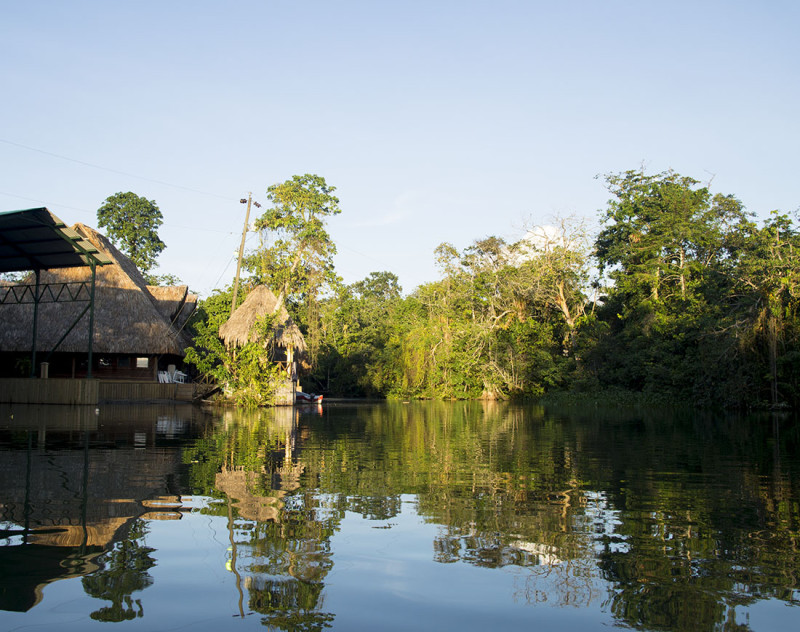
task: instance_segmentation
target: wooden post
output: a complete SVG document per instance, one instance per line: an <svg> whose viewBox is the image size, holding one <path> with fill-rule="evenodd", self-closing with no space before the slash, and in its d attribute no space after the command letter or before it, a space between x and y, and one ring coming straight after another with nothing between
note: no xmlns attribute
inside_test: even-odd
<svg viewBox="0 0 800 632"><path fill-rule="evenodd" d="M35 282L34 299L33 318L32 343L30 375L32 378L36 376L36 354L38 327L38 312L40 293L40 269L35 269Z"/></svg>
<svg viewBox="0 0 800 632"><path fill-rule="evenodd" d="M96 281L96 265L94 258L90 258L91 278L89 317L88 348L88 364L87 379L92 379L93 349L95 295Z"/></svg>
<svg viewBox="0 0 800 632"><path fill-rule="evenodd" d="M246 216L243 228L241 241L238 255L236 272L233 293L231 309L231 317L235 311L238 292L239 280L241 264L248 226L252 200L252 193L248 193Z"/></svg>

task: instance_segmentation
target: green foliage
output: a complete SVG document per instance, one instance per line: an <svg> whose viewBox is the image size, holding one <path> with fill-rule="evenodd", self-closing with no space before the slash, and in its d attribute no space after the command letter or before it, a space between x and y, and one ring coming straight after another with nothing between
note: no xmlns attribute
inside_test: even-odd
<svg viewBox="0 0 800 632"><path fill-rule="evenodd" d="M605 225L595 241L599 267L613 280L597 315L608 327L586 354L586 366L602 385L627 388L641 393L666 394L704 404L753 407L764 401L775 407L798 401L795 364L790 360L797 349L797 302L800 283L797 230L789 217L775 213L759 228L734 196L714 195L694 180L669 172L653 176L631 171L606 178L613 196L604 217Z"/></svg>
<svg viewBox="0 0 800 632"><path fill-rule="evenodd" d="M318 363L310 378L325 392L346 396L384 397L391 391L394 379L392 351L390 341L393 328L397 321L397 310L401 302L401 290L396 275L386 272L373 272L364 280L347 287L340 287L336 295L324 301L321 306L321 345Z"/></svg>
<svg viewBox="0 0 800 632"><path fill-rule="evenodd" d="M231 401L238 406L249 407L271 405L274 401L275 389L284 376L278 365L273 361L271 340L275 319L269 315L257 323L258 334L257 339L237 349L227 349L219 337L219 327L229 319L232 298L231 291L227 290L223 292L217 291L201 303L187 326L195 344L186 351L185 362L193 365L204 375L225 386L225 390Z"/></svg>
<svg viewBox="0 0 800 632"><path fill-rule="evenodd" d="M236 405L246 407L265 406L273 404L277 385L285 376L277 363L273 362L270 354L263 343L257 342L251 342L234 351L230 364L231 379L229 383L231 398Z"/></svg>
<svg viewBox="0 0 800 632"><path fill-rule="evenodd" d="M379 271L350 286L342 286L333 271L334 246L325 228L325 219L340 212L332 190L319 176L299 176L269 189L270 207L257 222L262 232L262 247L247 260L255 279L276 288L305 335L315 359L310 380L320 392L338 396L448 399L537 397L559 391L632 393L651 401L670 397L705 405L776 408L800 405L800 233L795 219L775 211L759 225L733 195L714 194L697 180L669 171L653 175L633 170L605 177L611 195L591 252L584 223L569 219L534 229L514 244L493 235L477 240L461 251L445 242L433 251L442 279L419 287L404 298L395 275ZM199 346L188 358L204 371L225 383L240 384L248 402L259 400L250 377L262 371L260 351L245 349L237 356L224 350L215 335L225 310L221 294L204 305L206 326L197 326ZM590 270L599 270L600 277L592 280Z"/></svg>
<svg viewBox="0 0 800 632"><path fill-rule="evenodd" d="M93 597L111 601L112 605L101 608L90 615L92 619L107 622L119 622L143 617L144 613L141 600L131 598L134 592L142 591L153 583L153 579L147 571L155 565L155 561L150 554L155 550L144 545L144 537L147 533L145 523L137 519L133 524L128 538L116 544L112 550L99 557L97 561L101 569L89 576L82 578L82 582L85 592Z"/></svg>
<svg viewBox="0 0 800 632"><path fill-rule="evenodd" d="M333 194L335 187L329 186L320 175L305 174L271 186L267 189L267 198L271 204L254 223L260 234L260 246L245 258L244 265L255 283L267 285L276 293L280 305L284 304L300 326L306 338L312 364L316 362L320 342L319 297L324 288L338 283L333 264L336 247L325 227L328 218L340 213L339 200Z"/></svg>
<svg viewBox="0 0 800 632"><path fill-rule="evenodd" d="M575 365L572 354L577 328L583 310L587 260L578 253L580 239L568 239L565 223L556 241L509 245L495 236L477 241L460 253L450 244L440 244L435 253L445 278L419 287L410 297L401 298L393 275L377 273L343 291L327 302L325 311L326 345L322 369L327 373L323 384L335 394L452 399L497 398L541 395L546 389L562 383Z"/></svg>
<svg viewBox="0 0 800 632"><path fill-rule="evenodd" d="M159 237L157 231L163 222L163 216L155 202L139 196L131 192L124 193L120 192L107 198L97 212L98 226L106 229L106 233L111 242L127 255L142 273L146 273L155 265L157 257L166 247Z"/></svg>
<svg viewBox="0 0 800 632"><path fill-rule="evenodd" d="M181 279L175 275L170 273L160 274L162 275L148 274L145 275L145 279L148 285L155 286L174 286L181 285L182 283Z"/></svg>
<svg viewBox="0 0 800 632"><path fill-rule="evenodd" d="M578 319L583 312L587 261L583 255L581 231L565 221L547 240L540 238L509 244L497 237L489 237L475 242L460 254L449 244L442 244L436 251L445 277L439 282L422 286L412 297L418 304L418 317L407 332L404 346L402 387L407 395L449 398L539 396L547 389L562 383L573 366L572 353Z"/></svg>
<svg viewBox="0 0 800 632"><path fill-rule="evenodd" d="M258 283L263 283L281 293L286 300L297 300L304 292L317 287L325 280L332 280L333 263L332 258L337 250L325 227L326 219L340 213L339 200L333 194L335 187L328 186L323 177L307 174L268 187L267 196L272 205L255 222L256 229L261 232L261 245L258 250L248 256L244 266L255 276Z"/></svg>
<svg viewBox="0 0 800 632"><path fill-rule="evenodd" d="M209 377L220 384L228 383L232 377L230 369L231 355L225 347L219 336L219 328L229 319L232 297L232 290L228 289L223 291L217 290L209 297L201 301L188 323L186 329L193 340L194 345L186 350L185 362L194 365L200 373Z"/></svg>

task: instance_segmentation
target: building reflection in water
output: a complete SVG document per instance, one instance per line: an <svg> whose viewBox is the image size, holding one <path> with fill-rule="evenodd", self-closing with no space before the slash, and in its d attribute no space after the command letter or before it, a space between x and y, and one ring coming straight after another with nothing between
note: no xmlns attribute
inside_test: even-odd
<svg viewBox="0 0 800 632"><path fill-rule="evenodd" d="M99 407L14 405L0 407L0 447L3 451L0 467L0 609L25 612L41 601L43 587L54 581L96 573L98 578L86 584L88 594L109 599L108 590L99 588L105 573L120 571L120 559L128 557L140 537L145 519L178 519L181 515L180 497L173 488L180 475L180 455L174 450L160 448L161 441L175 439L178 433L188 434L197 414L191 407L149 407L119 406ZM105 612L106 620L115 620L115 613ZM128 577L121 585L138 585ZM132 450L117 450L124 447L149 448Z"/></svg>

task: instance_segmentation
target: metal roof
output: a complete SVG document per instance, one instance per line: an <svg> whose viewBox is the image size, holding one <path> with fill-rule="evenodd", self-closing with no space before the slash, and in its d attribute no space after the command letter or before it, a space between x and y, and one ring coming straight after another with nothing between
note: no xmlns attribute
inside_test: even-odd
<svg viewBox="0 0 800 632"><path fill-rule="evenodd" d="M0 213L0 272L7 272L109 264L113 262L85 238L70 228L46 208L38 208Z"/></svg>

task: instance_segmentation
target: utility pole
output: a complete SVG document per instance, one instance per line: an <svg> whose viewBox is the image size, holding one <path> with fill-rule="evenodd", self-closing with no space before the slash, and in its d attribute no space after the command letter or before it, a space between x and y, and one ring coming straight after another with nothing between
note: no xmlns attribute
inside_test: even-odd
<svg viewBox="0 0 800 632"><path fill-rule="evenodd" d="M247 200L241 198L240 203L247 204L246 216L243 228L241 241L238 255L236 272L233 293L231 312L231 316L232 316L236 308L241 265L245 243L246 235L248 229L250 212L252 201L252 193L249 191ZM255 206L260 207L257 201Z"/></svg>

